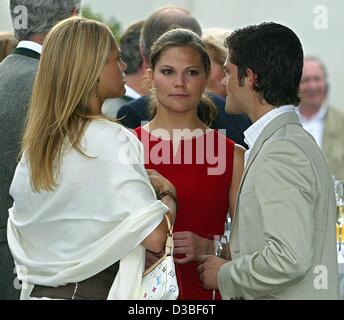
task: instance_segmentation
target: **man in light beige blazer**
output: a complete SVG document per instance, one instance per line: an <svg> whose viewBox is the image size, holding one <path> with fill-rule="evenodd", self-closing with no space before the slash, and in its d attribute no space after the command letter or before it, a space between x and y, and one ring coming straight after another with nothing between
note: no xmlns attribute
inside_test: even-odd
<svg viewBox="0 0 344 320"><path fill-rule="evenodd" d="M299 104L298 90L303 64L303 51L300 41L293 31L286 27L275 23L266 23L256 26L252 26L235 31L226 41L229 51L225 64L226 76L223 82L228 94L226 108L229 113L245 112L254 124L245 133L245 140L250 148L245 155L246 163L237 199L237 205L230 238L230 246L231 258L229 262L214 256L203 256L198 269L203 286L208 289L219 289L223 299L339 299L338 269L336 253L335 232L336 207L332 179L325 158L311 135L302 128L294 107Z"/></svg>

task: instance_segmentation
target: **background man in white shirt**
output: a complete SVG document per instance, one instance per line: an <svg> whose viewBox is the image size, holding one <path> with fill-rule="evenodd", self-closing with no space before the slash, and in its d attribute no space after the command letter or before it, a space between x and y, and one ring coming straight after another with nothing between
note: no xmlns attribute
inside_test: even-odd
<svg viewBox="0 0 344 320"><path fill-rule="evenodd" d="M301 122L306 131L312 134L320 148L322 149L327 159L331 171L336 179L344 179L344 116L343 112L328 105L326 101L328 95L329 87L326 68L322 62L317 57L306 57L304 61L303 73L300 85L300 92L301 102L297 110Z"/></svg>
<svg viewBox="0 0 344 320"><path fill-rule="evenodd" d="M119 98L106 99L102 108L102 112L107 115L114 117L116 117L120 107L125 104L144 95L148 94L148 90L146 84L146 69L143 63L143 59L140 50L140 39L141 31L144 25L144 21L143 20L134 23L128 27L122 36L120 42L121 55L123 60L126 64L127 68L125 72L126 76L126 92L124 96Z"/></svg>

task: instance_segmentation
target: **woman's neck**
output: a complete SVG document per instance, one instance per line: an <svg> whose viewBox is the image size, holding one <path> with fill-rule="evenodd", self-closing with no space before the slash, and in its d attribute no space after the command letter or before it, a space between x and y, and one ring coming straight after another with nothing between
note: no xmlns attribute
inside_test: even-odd
<svg viewBox="0 0 344 320"><path fill-rule="evenodd" d="M174 130L178 130L186 134L185 138L190 138L190 130L191 132L195 131L195 135L199 135L201 131L202 132L209 128L207 125L200 120L197 114L197 111L192 110L188 113L180 112L172 112L166 109L162 110L158 108L157 113L152 121L151 121L143 127L146 131L152 132L156 130L161 130L166 131L169 137L174 137ZM196 131L194 130L199 129Z"/></svg>
<svg viewBox="0 0 344 320"><path fill-rule="evenodd" d="M100 115L101 113L101 109L102 103L99 98L94 94L92 95L91 96L89 102L89 112L92 114L96 115Z"/></svg>

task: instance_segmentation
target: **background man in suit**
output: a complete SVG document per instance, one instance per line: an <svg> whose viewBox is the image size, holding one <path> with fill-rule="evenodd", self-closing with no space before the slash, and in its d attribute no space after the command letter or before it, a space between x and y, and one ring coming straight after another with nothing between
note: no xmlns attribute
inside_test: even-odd
<svg viewBox="0 0 344 320"><path fill-rule="evenodd" d="M51 0L10 0L10 9L15 35L19 42L16 48L0 65L0 140L0 153L2 157L0 164L0 268L0 299L14 299L19 298L20 290L14 286L15 279L13 259L8 249L6 231L8 215L8 210L12 205L12 200L9 195L10 186L17 163L17 159L23 126L37 68L44 38L50 29L59 21L77 13L80 7L81 0L63 0L59 1ZM15 13L15 9L18 5L27 7L27 28L17 28L16 21L19 15Z"/></svg>
<svg viewBox="0 0 344 320"><path fill-rule="evenodd" d="M146 69L143 65L143 60L140 51L140 39L141 31L145 21L138 21L129 26L121 38L120 43L121 54L123 61L127 64L127 69L125 70L126 78L126 92L124 96L119 98L106 99L102 108L102 112L107 115L114 117L116 117L118 111L121 106L148 93L148 91L145 85L145 73Z"/></svg>
<svg viewBox="0 0 344 320"><path fill-rule="evenodd" d="M305 57L303 71L300 86L300 92L301 102L297 111L301 122L304 128L313 135L320 148L322 149L327 159L332 174L337 179L344 180L344 113L337 109L327 104L326 101L328 95L329 87L326 69L323 63L317 57Z"/></svg>
<svg viewBox="0 0 344 320"><path fill-rule="evenodd" d="M145 23L141 34L140 47L143 60L143 64L146 71L150 65L150 60L151 48L155 41L164 33L174 26L186 28L191 30L202 37L202 30L200 25L196 19L185 9L174 6L166 6L155 11L148 17ZM216 129L226 129L226 135L237 143L247 147L244 141L243 133L251 123L245 115L230 115L226 114L224 108L226 100L211 93L209 96L217 107L218 111L218 115L212 127ZM122 118L121 123L126 126L133 129L142 125L142 122L148 121L150 118L148 105L149 101L149 96L144 96L121 107L118 112L118 118Z"/></svg>
<svg viewBox="0 0 344 320"><path fill-rule="evenodd" d="M335 226L336 206L332 180L325 158L311 135L302 128L294 108L299 102L298 91L303 65L303 52L301 44L295 33L285 26L273 23L257 25L235 31L226 41L229 51L225 65L226 76L223 82L227 89L228 97L226 108L227 112L245 112L254 123L245 133L245 138L250 148L245 155L246 164L239 191L230 242L231 261L226 261L214 256L203 257L198 269L203 286L208 289L219 288L223 299L339 299L338 271L335 236Z"/></svg>

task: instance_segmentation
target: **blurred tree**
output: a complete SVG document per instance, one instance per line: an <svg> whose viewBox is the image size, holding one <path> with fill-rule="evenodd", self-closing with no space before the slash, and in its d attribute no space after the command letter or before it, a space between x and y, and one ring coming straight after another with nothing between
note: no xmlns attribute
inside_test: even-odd
<svg viewBox="0 0 344 320"><path fill-rule="evenodd" d="M110 29L114 35L118 42L121 36L121 27L120 23L115 17L111 17L107 19L104 18L101 14L95 13L92 10L89 6L83 6L81 10L82 14L82 16L86 18L96 20L105 23Z"/></svg>

